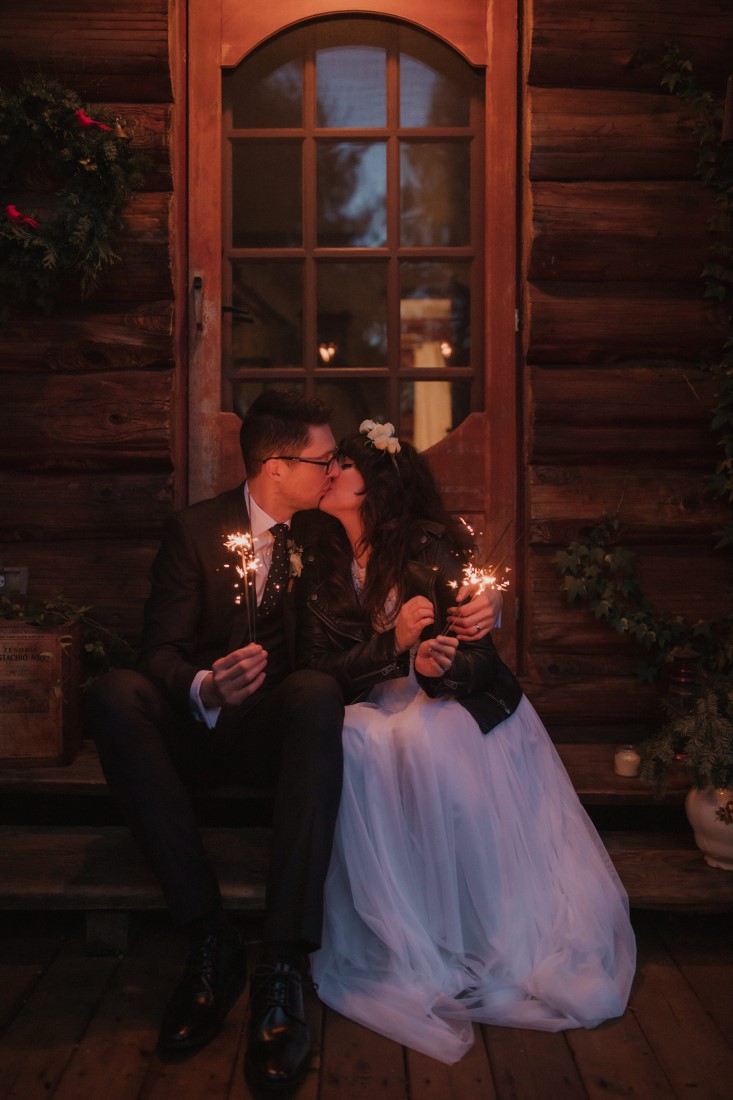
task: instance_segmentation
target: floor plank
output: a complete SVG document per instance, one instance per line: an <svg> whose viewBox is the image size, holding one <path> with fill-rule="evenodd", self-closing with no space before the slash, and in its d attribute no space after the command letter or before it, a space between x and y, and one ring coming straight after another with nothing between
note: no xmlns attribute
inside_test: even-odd
<svg viewBox="0 0 733 1100"><path fill-rule="evenodd" d="M681 1098L694 1095L697 1100L729 1100L733 1078L733 1050L709 1016L655 931L653 921L637 920L637 938L641 960L637 975L637 984L632 1011L668 1078L674 1095Z"/></svg>
<svg viewBox="0 0 733 1100"><path fill-rule="evenodd" d="M407 1051L407 1060L410 1095L411 1100L480 1100L497 1100L497 1095L482 1034L478 1025L474 1025L474 1045L457 1064L450 1066L444 1064L415 1051Z"/></svg>
<svg viewBox="0 0 733 1100"><path fill-rule="evenodd" d="M365 1100L378 1096L383 1100L407 1100L408 1096L403 1049L399 1044L362 1027L331 1010L326 1010L324 1026L320 1100Z"/></svg>
<svg viewBox="0 0 733 1100"><path fill-rule="evenodd" d="M687 914L675 920L666 919L658 923L659 934L679 969L729 1044L733 1047L733 934L730 916L706 918L696 914Z"/></svg>
<svg viewBox="0 0 733 1100"><path fill-rule="evenodd" d="M591 1031L580 1029L557 1034L496 1027L476 1027L474 1048L457 1065L448 1066L406 1049L324 1008L311 990L306 1005L314 1041L313 1067L293 1100L555 1100L607 1100L612 1097L634 1100L727 1100L733 1075L733 946L727 916L651 912L633 914L639 942L639 967L627 1013ZM5 1100L209 1100L258 1100L245 1085L242 1071L248 1020L248 992L239 999L219 1037L208 1048L181 1062L163 1062L154 1051L162 1009L177 984L187 947L164 914L140 914L128 956L91 958L84 951L82 914L53 913L42 915L0 914L0 1096ZM258 921L240 917L253 964L261 931Z"/></svg>
<svg viewBox="0 0 733 1100"><path fill-rule="evenodd" d="M65 943L34 989L32 998L23 1006L4 1033L0 1057L0 1095L5 1100L39 1100L53 1094L78 1044L82 1040L90 1021L111 978L119 964L119 960L111 958L91 958L85 955L83 937L79 935Z"/></svg>
<svg viewBox="0 0 733 1100"><path fill-rule="evenodd" d="M553 1033L486 1025L482 1027L488 1052L489 1060L499 1100L535 1100L539 1097L561 1097L565 1100L585 1100L586 1094L563 1032Z"/></svg>
<svg viewBox="0 0 733 1100"><path fill-rule="evenodd" d="M171 936L170 931L158 928L143 937L133 954L123 960L101 999L97 1010L78 1048L67 1066L53 1100L77 1100L81 1096L95 1094L107 1100L136 1100L153 1062L162 1012L178 978L185 947L181 937Z"/></svg>

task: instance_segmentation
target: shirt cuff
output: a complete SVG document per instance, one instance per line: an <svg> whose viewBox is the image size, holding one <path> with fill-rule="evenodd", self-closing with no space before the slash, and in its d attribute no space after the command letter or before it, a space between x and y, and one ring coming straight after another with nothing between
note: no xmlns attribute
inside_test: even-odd
<svg viewBox="0 0 733 1100"><path fill-rule="evenodd" d="M209 674L209 670L199 670L196 674L192 682L189 695L192 711L196 719L206 725L208 729L213 729L216 725L219 715L221 711L221 707L205 707L200 698L200 686L204 678Z"/></svg>

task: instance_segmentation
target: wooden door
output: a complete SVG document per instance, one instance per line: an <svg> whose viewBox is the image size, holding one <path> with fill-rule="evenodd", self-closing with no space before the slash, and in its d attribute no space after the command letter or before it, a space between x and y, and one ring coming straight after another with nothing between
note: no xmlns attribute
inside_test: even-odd
<svg viewBox="0 0 733 1100"><path fill-rule="evenodd" d="M514 569L517 534L516 267L516 133L517 29L516 0L458 0L450 5L429 5L420 0L385 0L368 8L373 14L407 20L440 37L474 65L485 66L486 80L486 262L483 318L485 357L484 412L473 414L429 453L452 510L463 514L481 534L484 551ZM188 331L189 501L199 500L235 483L243 474L238 444L239 417L222 409L222 206L222 69L237 65L247 53L275 33L323 12L323 5L311 0L249 0L211 0L189 4L188 47ZM513 656L516 582L506 599L501 648L510 660ZM351 4L336 1L328 4L328 12L354 12Z"/></svg>

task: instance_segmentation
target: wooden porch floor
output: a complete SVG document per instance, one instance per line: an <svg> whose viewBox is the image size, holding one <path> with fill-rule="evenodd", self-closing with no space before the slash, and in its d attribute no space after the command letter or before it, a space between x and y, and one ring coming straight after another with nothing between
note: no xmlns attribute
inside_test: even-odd
<svg viewBox="0 0 733 1100"><path fill-rule="evenodd" d="M309 1009L317 1050L312 1072L297 1094L299 1100L604 1100L609 1098L727 1100L733 1095L733 945L730 916L635 911L634 920L639 946L639 965L630 1006L624 1017L593 1030L552 1034L487 1026L477 1027L474 1047L462 1062L452 1068L405 1049L325 1009L313 997ZM221 1035L208 1048L182 1063L163 1063L155 1054L158 1020L178 974L185 947L162 914L139 916L131 952L122 958L85 956L83 916L63 913L12 914L0 916L0 1098L16 1100L242 1100L250 1096L241 1074L247 995L235 1006ZM240 919L248 941L257 938L257 923Z"/></svg>

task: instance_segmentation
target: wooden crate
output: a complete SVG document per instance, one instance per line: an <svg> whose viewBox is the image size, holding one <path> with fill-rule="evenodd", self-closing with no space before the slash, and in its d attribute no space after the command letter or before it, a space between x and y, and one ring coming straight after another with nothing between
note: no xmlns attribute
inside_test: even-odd
<svg viewBox="0 0 733 1100"><path fill-rule="evenodd" d="M80 685L80 629L77 623L53 627L38 627L26 622L2 621L0 625L0 767L67 764L73 761L79 750L81 738L79 709Z"/></svg>

